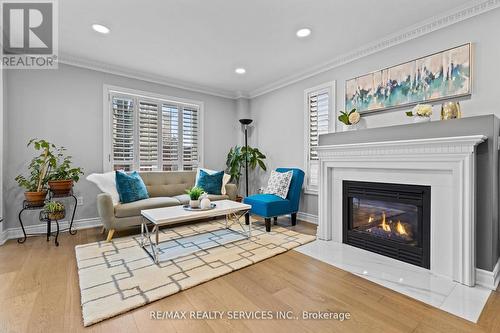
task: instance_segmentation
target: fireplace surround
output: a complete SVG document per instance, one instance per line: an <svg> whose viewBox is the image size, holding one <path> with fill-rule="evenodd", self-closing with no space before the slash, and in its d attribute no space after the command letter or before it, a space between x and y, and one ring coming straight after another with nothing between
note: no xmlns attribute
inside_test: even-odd
<svg viewBox="0 0 500 333"><path fill-rule="evenodd" d="M343 243L343 180L366 182L405 184L430 186L432 190L430 214L431 218L430 261L430 272L469 286L474 286L476 282L476 255L475 232L476 204L475 200L476 186L476 161L475 154L477 145L488 138L482 135L446 137L330 145L321 145L317 148L320 162L319 193L318 239Z"/></svg>
<svg viewBox="0 0 500 333"><path fill-rule="evenodd" d="M347 244L396 259L425 268L430 268L430 203L431 188L428 186L343 180L343 243Z"/></svg>

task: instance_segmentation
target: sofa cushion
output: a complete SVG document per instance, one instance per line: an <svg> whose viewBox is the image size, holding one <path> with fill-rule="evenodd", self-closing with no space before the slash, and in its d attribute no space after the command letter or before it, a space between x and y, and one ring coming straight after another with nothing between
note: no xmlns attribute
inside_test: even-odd
<svg viewBox="0 0 500 333"><path fill-rule="evenodd" d="M291 213L291 202L287 199L283 199L276 195L272 194L257 194L244 198L244 203L252 206L251 213L264 217L268 218L282 215L286 214Z"/></svg>
<svg viewBox="0 0 500 333"><path fill-rule="evenodd" d="M223 194L218 195L212 194L208 194L208 198L212 201L217 201L222 200L229 199L229 196L227 195L221 195Z"/></svg>
<svg viewBox="0 0 500 333"><path fill-rule="evenodd" d="M196 183L196 186L201 188L208 194L212 194L221 195L221 187L223 183L224 172L222 171L211 174L208 173L203 170L199 170L199 177Z"/></svg>
<svg viewBox="0 0 500 333"><path fill-rule="evenodd" d="M134 202L140 200L149 198L149 194L143 181L139 174L135 171L128 174L122 171L116 171L116 186L119 196L121 203L127 203Z"/></svg>
<svg viewBox="0 0 500 333"><path fill-rule="evenodd" d="M115 216L119 218L124 217L141 216L141 210L173 206L180 205L180 201L175 198L167 197L155 197L128 203L121 203L115 206Z"/></svg>
<svg viewBox="0 0 500 333"><path fill-rule="evenodd" d="M228 174L224 173L223 180L222 178L221 194L225 195L226 194L226 187L225 187L229 182L231 180L231 176ZM195 184L199 183L198 182L200 171L201 170L211 175L217 173L218 171L202 168L197 168L196 176L195 180Z"/></svg>
<svg viewBox="0 0 500 333"><path fill-rule="evenodd" d="M289 189L291 181L293 175L292 171L282 172L278 172L272 169L270 178L269 178L267 187L263 193L270 194L274 194L286 200Z"/></svg>
<svg viewBox="0 0 500 333"><path fill-rule="evenodd" d="M146 186L150 197L173 197L185 193L186 189L193 187L195 182L196 171L170 171L166 172L162 171L153 172L139 172Z"/></svg>
<svg viewBox="0 0 500 333"><path fill-rule="evenodd" d="M183 195L179 195L174 197L176 199L183 205L184 205L188 204L190 199L189 196L190 195L184 194ZM215 201L229 199L229 196L227 195L210 195L209 193L208 197L211 201Z"/></svg>

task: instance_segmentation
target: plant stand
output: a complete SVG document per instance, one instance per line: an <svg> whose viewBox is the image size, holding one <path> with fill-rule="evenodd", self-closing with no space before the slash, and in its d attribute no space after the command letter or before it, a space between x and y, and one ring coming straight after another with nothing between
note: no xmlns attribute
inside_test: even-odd
<svg viewBox="0 0 500 333"><path fill-rule="evenodd" d="M44 210L44 206L30 206L25 199L22 204L22 208L18 216L19 221L24 236L16 240L21 244L25 242L28 237L33 236L37 236L46 235L48 242L52 233L51 230L51 222L53 221L48 218L48 214ZM47 230L46 234L40 233L26 233L26 232L22 218L22 213L27 210L40 210L39 216L39 220L47 223ZM74 202L74 205L69 226L68 228L62 229L59 228L59 221L55 220L57 229L55 237L55 243L57 247L59 244L57 240L60 232L68 231L70 235L74 235L78 232L72 229L74 218L76 212L77 204L77 199L75 195L71 192L69 194L60 196L59 195L55 195L49 190L49 196L47 201L51 201L55 198L73 198Z"/></svg>
<svg viewBox="0 0 500 333"><path fill-rule="evenodd" d="M41 210L39 216L39 220L41 221L45 221L47 224L47 233L46 235L47 239L47 243L50 239L50 236L52 236L51 227L51 223L53 220L49 218L49 214L46 210ZM59 233L60 231L59 224L58 220L54 220L56 223L56 229L55 238L54 242L57 248L59 246L58 239Z"/></svg>

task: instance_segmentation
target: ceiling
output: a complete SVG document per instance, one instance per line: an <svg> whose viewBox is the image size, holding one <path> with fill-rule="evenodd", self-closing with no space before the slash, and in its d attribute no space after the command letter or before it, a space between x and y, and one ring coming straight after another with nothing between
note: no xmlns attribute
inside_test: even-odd
<svg viewBox="0 0 500 333"><path fill-rule="evenodd" d="M62 59L72 59L73 63L98 64L102 67L119 68L146 76L157 77L185 86L203 87L208 90L224 92L229 95L247 94L297 73L327 62L362 46L469 2L469 0L336 0L176 0L65 0L59 2L59 49ZM99 23L109 27L112 32L102 36L91 29L92 23ZM300 27L310 27L313 31L310 37L299 40L294 34ZM244 75L234 74L235 67L244 67L248 72Z"/></svg>

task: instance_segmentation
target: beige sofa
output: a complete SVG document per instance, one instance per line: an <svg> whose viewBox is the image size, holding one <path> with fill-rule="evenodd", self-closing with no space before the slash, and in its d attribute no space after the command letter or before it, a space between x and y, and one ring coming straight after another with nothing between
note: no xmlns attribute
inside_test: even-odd
<svg viewBox="0 0 500 333"><path fill-rule="evenodd" d="M187 204L190 198L186 193L186 189L193 187L195 183L196 171L179 171L165 172L161 171L159 172L139 172L148 190L149 198L129 203L121 204L123 203L114 204L110 194L102 193L97 196L97 208L104 227L108 232L107 241L111 240L115 231L118 230L140 225L141 221L141 210ZM235 200L237 193L237 187L233 184L225 185L226 195L208 195L209 199L213 201L226 199Z"/></svg>

